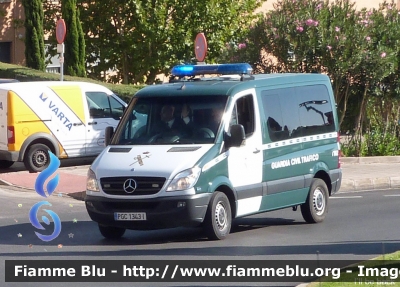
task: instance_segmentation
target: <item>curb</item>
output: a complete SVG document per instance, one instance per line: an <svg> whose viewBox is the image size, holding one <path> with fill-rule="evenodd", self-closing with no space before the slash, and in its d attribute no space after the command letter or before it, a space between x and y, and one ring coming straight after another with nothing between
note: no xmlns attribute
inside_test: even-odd
<svg viewBox="0 0 400 287"><path fill-rule="evenodd" d="M342 178L341 186L339 192L354 192L384 189L400 189L400 176L391 176L386 177L368 178L367 177L356 179L348 179ZM376 156L374 157L341 157L340 160L343 164L343 168L350 165L356 168L358 164L399 164L400 168L400 156ZM63 168L63 171L69 174L80 174L83 168L86 173L87 166L80 166L78 167L69 167ZM34 190L33 188L26 187L11 183L3 179L0 179L0 186L4 186L23 189L27 191ZM78 191L76 192L62 193L76 199L82 200L84 195L84 191Z"/></svg>
<svg viewBox="0 0 400 287"><path fill-rule="evenodd" d="M0 186L4 185L7 186L16 186L11 183L5 180L1 179L0 180Z"/></svg>
<svg viewBox="0 0 400 287"><path fill-rule="evenodd" d="M20 191L21 189L25 191L35 191L35 189L33 188L22 186L18 186L20 185L13 184L5 180L1 179L0 180L0 187L4 185L7 189ZM76 192L63 192L59 193L70 197L77 200L83 201L85 196L86 191L78 191Z"/></svg>
<svg viewBox="0 0 400 287"><path fill-rule="evenodd" d="M342 163L357 164L365 164L384 163L400 163L400 156L374 156L372 157L341 157L340 160Z"/></svg>
<svg viewBox="0 0 400 287"><path fill-rule="evenodd" d="M369 178L365 177L361 179L346 179L342 178L341 186L339 192L359 191L363 191L385 189L400 189L400 176L388 176L384 177ZM341 157L340 160L342 164L342 169L351 166L357 169L357 165L380 164L399 164L400 168L400 156L375 156L371 157Z"/></svg>
<svg viewBox="0 0 400 287"><path fill-rule="evenodd" d="M358 191L374 190L385 189L400 189L400 177L384 177L382 178L368 178L353 180L355 179L342 179L341 186L339 192Z"/></svg>

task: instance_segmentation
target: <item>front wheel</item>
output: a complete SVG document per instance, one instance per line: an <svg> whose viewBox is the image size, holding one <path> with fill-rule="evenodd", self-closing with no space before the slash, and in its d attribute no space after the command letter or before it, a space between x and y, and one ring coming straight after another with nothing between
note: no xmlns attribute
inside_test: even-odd
<svg viewBox="0 0 400 287"><path fill-rule="evenodd" d="M42 171L49 165L50 161L50 157L49 153L50 149L49 147L43 144L32 144L34 145L30 146L26 153L24 157L24 164L27 169L31 172L38 172Z"/></svg>
<svg viewBox="0 0 400 287"><path fill-rule="evenodd" d="M328 198L329 196L328 189L325 182L321 179L315 178L312 182L307 199L305 203L301 205L301 212L303 217L306 222L311 223L317 223L322 222L325 218L328 211Z"/></svg>
<svg viewBox="0 0 400 287"><path fill-rule="evenodd" d="M224 193L216 191L211 198L207 211L204 224L205 231L207 235L210 240L221 240L226 238L230 231L232 223L232 218L231 209L229 201L227 197Z"/></svg>
<svg viewBox="0 0 400 287"><path fill-rule="evenodd" d="M106 238L109 239L117 239L121 238L124 234L126 230L123 228L108 226L103 225L99 224L98 226L101 234Z"/></svg>

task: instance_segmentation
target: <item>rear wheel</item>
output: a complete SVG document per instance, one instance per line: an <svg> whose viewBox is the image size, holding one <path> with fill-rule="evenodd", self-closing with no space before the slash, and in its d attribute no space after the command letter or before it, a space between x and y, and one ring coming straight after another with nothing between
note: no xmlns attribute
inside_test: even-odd
<svg viewBox="0 0 400 287"><path fill-rule="evenodd" d="M328 198L329 196L328 189L325 182L322 180L317 178L313 179L309 192L308 197L305 203L301 205L301 212L303 217L306 222L311 223L315 223L322 222L325 218L328 211Z"/></svg>
<svg viewBox="0 0 400 287"><path fill-rule="evenodd" d="M31 172L38 172L42 171L49 165L50 161L50 156L49 154L50 148L44 144L33 144L33 145L29 147L29 148L25 154L24 159L24 164L27 169Z"/></svg>
<svg viewBox="0 0 400 287"><path fill-rule="evenodd" d="M209 239L214 240L221 240L226 238L230 231L232 223L232 218L231 209L229 201L227 197L224 193L216 191L211 198L207 211L204 224L205 231Z"/></svg>
<svg viewBox="0 0 400 287"><path fill-rule="evenodd" d="M106 238L109 239L117 239L121 238L124 234L126 230L123 228L107 226L99 224L98 226L101 234Z"/></svg>
<svg viewBox="0 0 400 287"><path fill-rule="evenodd" d="M14 163L13 161L1 160L0 161L0 168L7 168L11 167Z"/></svg>

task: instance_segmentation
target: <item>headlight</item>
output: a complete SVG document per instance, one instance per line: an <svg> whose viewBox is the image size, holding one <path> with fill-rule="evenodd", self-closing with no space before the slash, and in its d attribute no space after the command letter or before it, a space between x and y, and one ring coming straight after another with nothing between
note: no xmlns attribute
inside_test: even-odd
<svg viewBox="0 0 400 287"><path fill-rule="evenodd" d="M193 167L195 168L188 169L181 172L176 175L167 188L167 191L177 191L186 190L192 188L197 181L199 177L201 170L199 167Z"/></svg>
<svg viewBox="0 0 400 287"><path fill-rule="evenodd" d="M87 175L87 180L86 189L89 191L95 192L99 192L99 188L97 182L95 174L91 169L89 169Z"/></svg>

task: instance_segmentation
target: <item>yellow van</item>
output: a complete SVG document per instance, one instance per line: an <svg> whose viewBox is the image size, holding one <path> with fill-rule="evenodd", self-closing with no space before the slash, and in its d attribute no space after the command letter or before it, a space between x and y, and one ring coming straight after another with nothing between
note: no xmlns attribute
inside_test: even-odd
<svg viewBox="0 0 400 287"><path fill-rule="evenodd" d="M107 126L117 126L126 104L111 91L103 86L97 84L81 82L32 82L6 83L0 85L0 168L7 168L17 161L23 161L27 169L32 172L39 172L46 168L49 162L49 150L60 158L66 158L90 156L98 155L104 148L104 133Z"/></svg>

